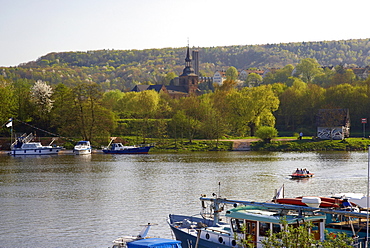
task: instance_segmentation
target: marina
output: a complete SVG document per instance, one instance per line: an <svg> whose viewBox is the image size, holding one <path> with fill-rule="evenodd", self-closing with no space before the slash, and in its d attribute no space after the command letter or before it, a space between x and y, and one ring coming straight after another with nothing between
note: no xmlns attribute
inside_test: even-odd
<svg viewBox="0 0 370 248"><path fill-rule="evenodd" d="M150 230L150 236L170 239L174 238L166 221L169 214L190 215L197 215L200 211L199 197L203 194L210 196L214 193L224 198L263 202L272 198L275 190L285 184L285 198L294 198L298 196L330 196L342 192L366 193L368 157L367 152L304 152L298 153L264 152L199 152L179 154L166 154L122 155L97 153L90 156L74 156L72 152L51 156L16 156L0 155L0 206L2 210L0 217L6 225L0 226L0 243L5 247L13 246L58 247L92 246L97 247L112 247L112 240L125 235L136 235L141 231L140 223L158 223L156 227ZM297 167L308 168L315 173L315 177L305 180L291 180L289 175Z"/></svg>

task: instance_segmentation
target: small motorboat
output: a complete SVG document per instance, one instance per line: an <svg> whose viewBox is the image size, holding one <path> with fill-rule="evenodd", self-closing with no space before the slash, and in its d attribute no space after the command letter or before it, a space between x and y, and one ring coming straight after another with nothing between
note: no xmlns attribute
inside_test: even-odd
<svg viewBox="0 0 370 248"><path fill-rule="evenodd" d="M299 179L310 178L314 176L314 175L315 174L311 173L305 169L301 170L298 169L296 170L289 176L293 179Z"/></svg>
<svg viewBox="0 0 370 248"><path fill-rule="evenodd" d="M11 145L11 150L10 155L53 155L58 154L59 151L63 149L63 147L55 146L51 146L55 139L53 139L51 143L48 145L42 145L41 142L37 142L31 141L36 137L31 133L28 135L24 134L20 137L17 138L15 142Z"/></svg>
<svg viewBox="0 0 370 248"><path fill-rule="evenodd" d="M74 147L73 152L74 154L79 155L91 154L92 148L89 141L79 141Z"/></svg>
<svg viewBox="0 0 370 248"><path fill-rule="evenodd" d="M149 150L153 147L155 147L153 145L137 146L128 146L124 145L121 143L113 143L111 142L115 139L111 139L111 140L107 147L103 149L103 152L107 154L148 154Z"/></svg>
<svg viewBox="0 0 370 248"><path fill-rule="evenodd" d="M294 173L290 175L292 179L297 179L310 178L314 176L314 174L312 173L304 174Z"/></svg>

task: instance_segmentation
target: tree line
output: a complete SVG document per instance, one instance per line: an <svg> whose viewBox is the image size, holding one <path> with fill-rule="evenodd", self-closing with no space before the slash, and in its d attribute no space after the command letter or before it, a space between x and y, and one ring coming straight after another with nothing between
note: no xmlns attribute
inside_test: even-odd
<svg viewBox="0 0 370 248"><path fill-rule="evenodd" d="M105 90L118 89L124 91L128 91L138 84L163 84L168 85L173 77L181 74L184 66L185 48L165 48L161 49L129 50L102 50L82 52L72 52L50 53L30 62L22 64L16 67L0 67L0 74L5 78L13 81L23 79L36 81L41 80L54 85L61 83L71 86L77 83L88 81L96 82ZM258 45L211 47L192 47L199 51L200 71L199 76L211 78L216 70L225 70L231 66L239 70L251 68L265 69L272 68L282 68L289 64L296 66L304 58L316 59L321 66L335 66L342 64L346 67L367 67L370 63L370 39L353 39L353 40L289 43ZM210 89L205 85L201 85L206 90Z"/></svg>
<svg viewBox="0 0 370 248"><path fill-rule="evenodd" d="M98 83L88 80L68 85L63 83L53 85L43 80L21 79L13 81L6 77L0 75L0 119L4 123L11 117L63 136L84 139L100 144L106 142L109 136L137 135L144 141L148 138L164 139L169 138L190 140L197 138L218 139L229 136L238 137L253 136L258 129L265 126L275 127L280 131L309 133L316 128L316 116L319 109L342 108L349 109L353 129L361 130L361 118L368 118L370 114L370 78L363 80L356 78L351 70L338 66L331 70L324 69L313 59L303 59L295 68L291 65L269 73L262 84L252 87L241 84L236 80L235 68L228 68L226 81L222 85L216 86L214 90L200 95L175 99L170 98L166 93L153 91L133 92L124 92L118 89L106 90ZM3 126L2 135L8 135L9 130ZM20 125L14 127L17 132L26 128Z"/></svg>

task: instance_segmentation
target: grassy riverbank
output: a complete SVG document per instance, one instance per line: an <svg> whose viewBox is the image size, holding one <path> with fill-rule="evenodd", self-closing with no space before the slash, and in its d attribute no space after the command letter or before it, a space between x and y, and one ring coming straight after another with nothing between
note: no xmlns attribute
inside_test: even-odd
<svg viewBox="0 0 370 248"><path fill-rule="evenodd" d="M270 143L264 143L260 141L251 143L251 150L262 151L352 151L367 150L370 143L370 139L356 138L348 138L344 140L315 140L307 138L300 140L293 140L281 141L283 140L275 141L274 140Z"/></svg>
<svg viewBox="0 0 370 248"><path fill-rule="evenodd" d="M255 137L246 137L244 138L240 137L235 139L219 140L218 142L214 140L192 140L192 142L186 141L175 141L171 139L159 140L150 140L151 143L155 143L155 147L150 151L155 152L183 152L206 151L233 151L236 142L240 142L247 143L252 151L354 151L367 150L370 143L370 139L356 138L348 138L344 140L314 140L307 137L299 140L295 137L278 137L272 140L271 143L265 143ZM130 138L125 138L130 144L134 144Z"/></svg>
<svg viewBox="0 0 370 248"><path fill-rule="evenodd" d="M191 152L200 151L234 151L236 143L243 143L250 147L250 150L255 151L354 151L367 150L370 143L370 139L358 138L348 138L344 140L316 140L306 137L299 141L296 137L278 137L272 140L271 143L265 143L255 137L239 137L234 139L230 138L218 141L214 140L192 140L192 143L187 140L160 139L147 139L145 143L152 143L156 146L150 151L154 153L165 152ZM137 137L124 137L117 141L132 145L141 143ZM63 146L67 149L73 149L74 143L66 141L64 143L60 138L56 144ZM48 144L52 138L41 138L42 143ZM100 149L100 145L96 147Z"/></svg>

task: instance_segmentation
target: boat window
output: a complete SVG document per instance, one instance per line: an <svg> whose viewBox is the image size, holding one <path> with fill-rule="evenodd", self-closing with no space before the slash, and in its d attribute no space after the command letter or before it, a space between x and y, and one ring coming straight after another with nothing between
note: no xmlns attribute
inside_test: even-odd
<svg viewBox="0 0 370 248"><path fill-rule="evenodd" d="M232 225L232 228L235 233L242 233L243 220L236 219L232 219L231 221Z"/></svg>
<svg viewBox="0 0 370 248"><path fill-rule="evenodd" d="M273 231L272 229L273 233L277 233L281 232L281 225L279 224L273 224Z"/></svg>
<svg viewBox="0 0 370 248"><path fill-rule="evenodd" d="M253 222L251 224L250 232L248 232L252 235L256 235L256 231L255 233L256 229L256 224L257 223Z"/></svg>
<svg viewBox="0 0 370 248"><path fill-rule="evenodd" d="M260 222L259 223L259 232L260 236L268 236L268 232L270 229L270 223Z"/></svg>

